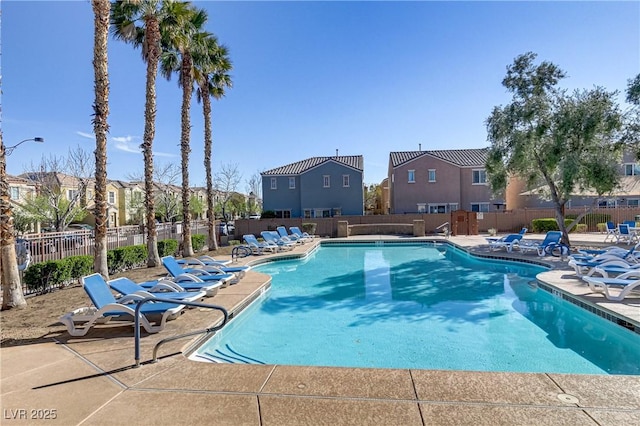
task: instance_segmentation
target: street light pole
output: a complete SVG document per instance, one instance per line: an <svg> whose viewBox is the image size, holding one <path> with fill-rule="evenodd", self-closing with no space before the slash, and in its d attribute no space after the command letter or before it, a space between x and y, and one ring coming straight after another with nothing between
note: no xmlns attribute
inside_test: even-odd
<svg viewBox="0 0 640 426"><path fill-rule="evenodd" d="M32 141L40 143L44 143L44 138L40 137L35 137L33 138L25 139L21 141L15 145L8 147L5 148L5 154L6 156L10 156L16 148L20 145L25 142Z"/></svg>
<svg viewBox="0 0 640 426"><path fill-rule="evenodd" d="M13 218L6 172L6 157L11 154L16 147L25 142L30 141L42 143L45 139L38 137L24 140L15 145L5 148L0 131L0 268L1 272L0 277L0 282L2 286L3 295L2 304L2 310L13 308L22 308L26 307L26 301L24 297L17 261L15 249Z"/></svg>

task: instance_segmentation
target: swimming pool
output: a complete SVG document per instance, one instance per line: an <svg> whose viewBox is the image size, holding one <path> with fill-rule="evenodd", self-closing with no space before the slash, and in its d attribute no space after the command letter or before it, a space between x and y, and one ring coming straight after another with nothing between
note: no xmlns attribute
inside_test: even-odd
<svg viewBox="0 0 640 426"><path fill-rule="evenodd" d="M511 262L479 260L449 245L417 244L337 246L321 247L305 259L273 262L257 267L258 271L272 275L272 288L265 296L248 308L198 350L193 358L221 362L385 368L452 369L458 370L611 374L640 374L640 337L532 285L536 274L545 269L537 266Z"/></svg>

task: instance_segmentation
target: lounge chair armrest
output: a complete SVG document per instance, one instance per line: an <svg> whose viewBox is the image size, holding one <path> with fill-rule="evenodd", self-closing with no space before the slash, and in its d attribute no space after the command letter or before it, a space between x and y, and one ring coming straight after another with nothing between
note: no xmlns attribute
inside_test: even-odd
<svg viewBox="0 0 640 426"><path fill-rule="evenodd" d="M633 270L621 274L616 277L618 279L640 279L640 270Z"/></svg>
<svg viewBox="0 0 640 426"><path fill-rule="evenodd" d="M195 275L190 273L183 273L173 278L174 282L175 285L175 283L186 282L204 282ZM180 291L184 291L184 289L182 290L177 290Z"/></svg>

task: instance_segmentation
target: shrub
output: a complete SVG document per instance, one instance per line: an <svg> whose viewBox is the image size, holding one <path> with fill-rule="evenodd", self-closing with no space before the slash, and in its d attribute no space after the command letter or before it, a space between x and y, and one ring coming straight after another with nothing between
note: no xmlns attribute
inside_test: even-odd
<svg viewBox="0 0 640 426"><path fill-rule="evenodd" d="M175 255L178 249L178 244L177 240L169 239L165 239L167 240L162 240L158 241L158 251L160 257L169 256Z"/></svg>
<svg viewBox="0 0 640 426"><path fill-rule="evenodd" d="M583 233L587 232L588 228L588 226L589 225L580 223L581 224L577 224L575 228L575 232L579 233Z"/></svg>
<svg viewBox="0 0 640 426"><path fill-rule="evenodd" d="M38 292L43 292L54 286L59 286L71 279L70 268L71 263L64 260L59 261L50 261L34 264L30 266L25 270L24 279L28 289L37 291Z"/></svg>
<svg viewBox="0 0 640 426"><path fill-rule="evenodd" d="M533 232L540 233L545 233L551 231L555 231L559 230L556 219L554 218L541 218L539 219L533 219L532 222ZM573 219L569 219L565 218L565 226L567 226L573 222Z"/></svg>
<svg viewBox="0 0 640 426"><path fill-rule="evenodd" d="M147 258L147 250L145 245L137 245L133 246L130 246L119 248L112 250L107 253L107 259L109 272L112 273L130 269L136 266L143 265Z"/></svg>
<svg viewBox="0 0 640 426"><path fill-rule="evenodd" d="M302 232L306 232L310 235L315 235L316 231L317 225L316 223L302 223L301 228Z"/></svg>
<svg viewBox="0 0 640 426"><path fill-rule="evenodd" d="M205 244L206 240L206 236L201 234L195 234L191 236L192 246L194 251L198 251L202 250Z"/></svg>
<svg viewBox="0 0 640 426"><path fill-rule="evenodd" d="M66 261L70 263L70 278L76 280L93 272L93 256L87 255L80 255L78 256L72 256L65 259Z"/></svg>
<svg viewBox="0 0 640 426"><path fill-rule="evenodd" d="M607 227L606 223L597 223L597 230L598 232L603 233L607 232Z"/></svg>
<svg viewBox="0 0 640 426"><path fill-rule="evenodd" d="M229 245L233 246L240 245L241 243L241 241L239 240L230 240L228 241Z"/></svg>

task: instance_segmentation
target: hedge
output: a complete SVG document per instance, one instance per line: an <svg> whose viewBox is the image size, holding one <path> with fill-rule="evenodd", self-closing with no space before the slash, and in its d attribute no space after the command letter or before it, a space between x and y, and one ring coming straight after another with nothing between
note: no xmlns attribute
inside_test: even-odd
<svg viewBox="0 0 640 426"><path fill-rule="evenodd" d="M165 239L167 240L162 240L158 241L158 251L160 257L169 256L174 256L178 250L178 244L177 240L169 239Z"/></svg>
<svg viewBox="0 0 640 426"><path fill-rule="evenodd" d="M130 246L113 249L107 252L107 259L108 269L110 274L134 268L135 267L144 265L147 259L147 249L146 245L133 245L135 246Z"/></svg>
<svg viewBox="0 0 640 426"><path fill-rule="evenodd" d="M201 234L195 234L191 236L192 246L193 250L195 251L199 251L203 249L205 245L206 241L206 236Z"/></svg>
<svg viewBox="0 0 640 426"><path fill-rule="evenodd" d="M559 229L557 222L555 218L541 218L539 219L533 219L532 222L533 232L540 233L545 233L551 231L558 231ZM573 221L575 219L569 219L565 218L565 226L569 226Z"/></svg>
<svg viewBox="0 0 640 426"><path fill-rule="evenodd" d="M43 292L52 287L60 287L72 281L78 280L83 276L91 274L93 269L93 256L81 255L83 256L72 256L64 259L33 264L26 269L24 273L24 281L28 289Z"/></svg>

